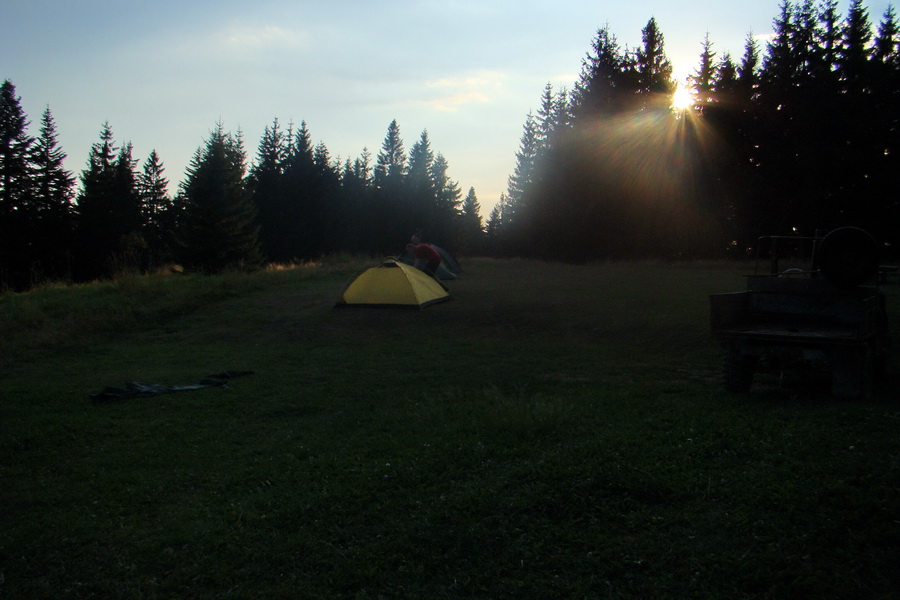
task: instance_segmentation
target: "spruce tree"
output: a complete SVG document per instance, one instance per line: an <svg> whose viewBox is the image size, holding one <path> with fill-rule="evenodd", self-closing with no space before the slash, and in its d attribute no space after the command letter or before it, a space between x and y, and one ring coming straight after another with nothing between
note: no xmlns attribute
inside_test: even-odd
<svg viewBox="0 0 900 600"><path fill-rule="evenodd" d="M796 74L799 70L793 50L794 30L794 6L787 0L782 0L779 15L774 21L774 37L769 41L762 67L765 78L765 87L766 97L772 97L771 104L776 105L785 96L787 91L794 83Z"/></svg>
<svg viewBox="0 0 900 600"><path fill-rule="evenodd" d="M592 43L592 51L582 60L582 69L574 90L572 102L575 118L592 118L599 114L612 114L618 112L631 92L627 89L625 72L626 58L608 25L598 31Z"/></svg>
<svg viewBox="0 0 900 600"><path fill-rule="evenodd" d="M107 276L119 269L134 267L134 261L144 245L140 236L142 224L140 203L136 187L135 162L132 156L132 147L129 142L120 148L116 146L111 126L107 121L101 130L100 141L92 145L87 167L81 174L82 188L77 200L77 246L76 257L81 278L93 278Z"/></svg>
<svg viewBox="0 0 900 600"><path fill-rule="evenodd" d="M184 264L189 269L205 273L215 273L230 269L246 269L258 266L260 259L256 211L245 182L246 158L240 136L225 132L220 122L211 133L204 147L197 149L187 170L187 178L182 185L186 203L183 228L181 232L182 255Z"/></svg>
<svg viewBox="0 0 900 600"><path fill-rule="evenodd" d="M30 157L33 141L27 131L29 124L14 85L7 79L0 87L0 290L7 286L17 289L28 286L31 256L28 235L30 224L29 214L32 201L32 190Z"/></svg>
<svg viewBox="0 0 900 600"><path fill-rule="evenodd" d="M431 176L431 171L435 158L428 135L427 130L423 130L419 138L410 149L408 161L408 166L405 176L405 185L408 198L407 205L404 209L404 219L407 230L421 229L433 233L434 222L437 217L437 187Z"/></svg>
<svg viewBox="0 0 900 600"><path fill-rule="evenodd" d="M10 217L16 211L25 210L31 202L30 155L34 141L27 131L29 123L25 114L21 107L21 98L16 96L15 86L6 79L0 88L0 217Z"/></svg>
<svg viewBox="0 0 900 600"><path fill-rule="evenodd" d="M526 194L534 182L540 148L540 141L538 124L532 112L528 112L520 140L519 148L515 154L516 162L513 173L508 177L506 194L507 200L504 210L504 225L514 226L519 215L527 211L527 205Z"/></svg>
<svg viewBox="0 0 900 600"><path fill-rule="evenodd" d="M719 102L726 98L728 102L734 103L738 88L738 70L730 54L725 52L715 68L715 72L713 88L714 95Z"/></svg>
<svg viewBox="0 0 900 600"><path fill-rule="evenodd" d="M900 199L896 192L896 173L900 172L900 113L897 109L900 104L900 29L893 6L889 5L882 17L875 40L872 67L873 88L877 117L875 126L877 133L874 144L877 156L873 159L871 194L880 199L879 214L876 220L879 225L873 232L882 241L896 248L900 246L900 233L896 225L900 220Z"/></svg>
<svg viewBox="0 0 900 600"><path fill-rule="evenodd" d="M456 228L461 198L461 191L457 182L449 177L449 163L442 153L438 153L435 158L429 170L429 174L434 191L434 214L426 226L433 236L435 240L439 240L453 252L457 251L457 233Z"/></svg>
<svg viewBox="0 0 900 600"><path fill-rule="evenodd" d="M479 255L482 251L484 231L483 230L483 220L480 214L481 207L473 187L470 187L462 203L461 213L460 240L460 244L459 248L460 252L469 256Z"/></svg>
<svg viewBox="0 0 900 600"><path fill-rule="evenodd" d="M837 66L845 92L850 94L871 93L869 63L872 52L871 42L872 38L871 24L869 20L868 13L861 0L851 0L843 31L844 35L842 45L838 57Z"/></svg>
<svg viewBox="0 0 900 600"><path fill-rule="evenodd" d="M745 41L744 52L740 63L737 67L738 87L741 96L740 100L745 110L749 107L750 102L756 97L759 81L760 53L758 43L752 34L748 34Z"/></svg>
<svg viewBox="0 0 900 600"><path fill-rule="evenodd" d="M898 52L898 43L900 43L900 27L898 27L897 17L893 5L888 5L886 10L879 25L874 47L874 57L879 63L895 68L900 67L900 52Z"/></svg>
<svg viewBox="0 0 900 600"><path fill-rule="evenodd" d="M819 32L817 42L820 49L821 62L820 67L821 74L816 75L821 78L831 79L835 74L838 56L843 32L838 11L838 0L823 0L818 11L819 19Z"/></svg>
<svg viewBox="0 0 900 600"><path fill-rule="evenodd" d="M824 31L820 24L820 13L817 9L814 0L805 0L795 7L793 17L794 21L790 41L792 54L797 67L795 75L795 80L802 84L807 85L814 83L817 77L821 77L825 73L824 64L825 60L820 42L825 36Z"/></svg>
<svg viewBox="0 0 900 600"><path fill-rule="evenodd" d="M75 176L64 168L65 153L58 145L56 124L48 106L42 116L40 134L35 143L32 154L33 176L33 193L32 226L28 235L34 245L34 253L39 262L43 276L54 278L67 278L71 277L69 261L74 223L73 218L73 207Z"/></svg>
<svg viewBox="0 0 900 600"><path fill-rule="evenodd" d="M395 186L406 172L406 156L400 130L396 120L392 120L382 144L382 150L377 154L375 169L375 185L380 188L391 185L393 181Z"/></svg>
<svg viewBox="0 0 900 600"><path fill-rule="evenodd" d="M506 240L506 229L504 223L504 213L509 201L508 197L504 191L500 196L499 200L491 210L485 226L485 242L487 253L493 256L500 256L508 254L508 250Z"/></svg>
<svg viewBox="0 0 900 600"><path fill-rule="evenodd" d="M665 95L662 101L668 104L669 96L674 88L672 77L673 69L665 53L663 34L659 29L655 18L651 18L642 30L642 45L635 53L638 93L645 96L644 106L648 106L652 102L650 95Z"/></svg>
<svg viewBox="0 0 900 600"><path fill-rule="evenodd" d="M266 126L257 151L256 161L250 170L248 182L254 203L258 210L259 234L262 252L266 259L273 262L285 262L293 258L286 248L290 238L286 207L287 201L287 193L284 174L288 152L287 141L276 118L271 127Z"/></svg>
<svg viewBox="0 0 900 600"><path fill-rule="evenodd" d="M313 153L313 162L315 169L316 181L314 191L316 206L316 217L312 224L314 255L319 256L336 251L345 237L346 222L339 181L338 163L332 159L327 147L321 140L315 147Z"/></svg>
<svg viewBox="0 0 900 600"><path fill-rule="evenodd" d="M365 146L358 157L354 160L353 167L353 172L356 179L365 187L369 187L372 182L372 175L371 154Z"/></svg>
<svg viewBox="0 0 900 600"><path fill-rule="evenodd" d="M172 233L177 225L177 217L172 200L168 192L169 180L164 176L165 169L159 156L155 149L150 153L137 177L137 187L142 216L143 234L147 245L149 262L148 267L159 265L174 259L174 240Z"/></svg>
<svg viewBox="0 0 900 600"><path fill-rule="evenodd" d="M388 127L381 149L377 155L374 170L374 194L371 214L372 218L370 226L373 236L371 251L385 254L393 254L400 243L408 239L410 235L409 226L418 227L408 222L407 190L403 184L407 166L406 155L397 120L392 120Z"/></svg>
<svg viewBox="0 0 900 600"><path fill-rule="evenodd" d="M67 156L58 143L58 136L55 121L48 106L42 116L40 134L35 143L32 154L34 206L38 214L58 215L64 219L71 215L75 178L72 173L64 168L64 162Z"/></svg>
<svg viewBox="0 0 900 600"><path fill-rule="evenodd" d="M29 218L27 212L31 205L30 154L33 141L26 131L29 124L13 85L8 79L0 87L0 290L7 286L19 289L28 286L31 256L28 247Z"/></svg>
<svg viewBox="0 0 900 600"><path fill-rule="evenodd" d="M715 58L716 54L712 49L713 45L707 32L704 38L698 69L690 76L690 80L693 86L697 104L701 109L713 101L713 92L716 80L716 69Z"/></svg>
<svg viewBox="0 0 900 600"><path fill-rule="evenodd" d="M430 188L429 171L434 160L434 153L431 146L427 130L423 130L418 141L414 143L410 150L406 175L409 185L416 187L421 187Z"/></svg>
<svg viewBox="0 0 900 600"><path fill-rule="evenodd" d="M369 225L371 221L371 179L372 175L371 154L365 146L360 155L353 160L348 162L341 179L341 187L347 210L346 230L346 250L353 252L367 251L370 246Z"/></svg>
<svg viewBox="0 0 900 600"><path fill-rule="evenodd" d="M549 148L553 141L557 130L557 99L553 89L552 84L548 82L545 86L541 98L540 105L537 112L536 121L538 133L539 146L538 155L543 154L543 151Z"/></svg>
<svg viewBox="0 0 900 600"><path fill-rule="evenodd" d="M319 233L322 211L318 189L319 179L310 132L306 122L302 121L299 130L291 136L287 136L289 142L284 162L283 177L283 201L279 203L280 207L265 218L270 225L270 234L268 238L276 250L273 255L280 261L308 259L316 256L319 251ZM277 224L269 219L277 219Z"/></svg>

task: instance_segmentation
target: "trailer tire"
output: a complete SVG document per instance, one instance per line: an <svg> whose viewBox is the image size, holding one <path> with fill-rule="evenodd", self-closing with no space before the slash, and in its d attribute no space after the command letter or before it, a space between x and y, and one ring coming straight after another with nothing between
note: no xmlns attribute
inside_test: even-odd
<svg viewBox="0 0 900 600"><path fill-rule="evenodd" d="M726 391L734 393L748 393L752 385L752 380L756 365L756 358L751 356L743 356L738 348L729 348L726 352L723 364L723 372L724 386Z"/></svg>
<svg viewBox="0 0 900 600"><path fill-rule="evenodd" d="M866 347L852 352L838 354L832 373L832 395L840 398L857 399L870 400L873 393L877 363L876 359L870 348Z"/></svg>

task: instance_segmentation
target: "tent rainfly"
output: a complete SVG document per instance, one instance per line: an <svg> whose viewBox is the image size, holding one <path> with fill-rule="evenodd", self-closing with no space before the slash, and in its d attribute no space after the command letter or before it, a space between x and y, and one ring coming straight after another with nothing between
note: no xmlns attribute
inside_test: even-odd
<svg viewBox="0 0 900 600"><path fill-rule="evenodd" d="M382 264L367 269L352 281L345 289L335 307L398 307L421 308L450 299L449 290L438 281L414 267L391 259L384 259Z"/></svg>

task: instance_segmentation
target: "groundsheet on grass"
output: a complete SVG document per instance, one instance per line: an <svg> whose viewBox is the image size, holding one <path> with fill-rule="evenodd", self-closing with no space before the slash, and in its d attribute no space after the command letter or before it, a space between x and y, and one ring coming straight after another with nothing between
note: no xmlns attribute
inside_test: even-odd
<svg viewBox="0 0 900 600"><path fill-rule="evenodd" d="M144 383L132 381L127 382L121 387L106 387L101 392L89 395L93 401L106 401L133 398L142 398L178 392L197 390L212 387L225 387L231 379L252 374L254 371L245 371L229 370L213 375L207 376L195 384L183 385L168 385Z"/></svg>

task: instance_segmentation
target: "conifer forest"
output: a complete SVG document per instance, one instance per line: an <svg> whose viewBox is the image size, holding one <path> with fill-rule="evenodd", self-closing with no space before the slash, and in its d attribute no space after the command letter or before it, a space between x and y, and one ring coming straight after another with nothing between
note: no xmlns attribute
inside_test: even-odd
<svg viewBox="0 0 900 600"><path fill-rule="evenodd" d="M13 81L5 80L0 89L0 289L22 290L49 281L89 281L127 271L148 272L173 265L206 273L316 258L336 252L396 255L414 230L459 255L523 256L566 261L748 257L758 238L765 235L810 236L848 225L866 228L895 257L900 244L900 31L893 6L882 15L870 15L862 0L853 0L843 15L834 0L783 0L773 20L775 35L762 42L748 33L741 57L718 52L709 38L698 40L699 55L690 77L688 106L672 105L679 86L665 50L665 37L653 17L645 24L638 48L624 48L608 25L598 30L582 61L580 75L569 90L546 85L526 119L507 188L485 220L474 188L464 194L445 156L432 147L426 129L407 150L398 122L392 121L376 154L364 148L356 159L334 159L324 143L313 144L307 125L271 121L254 152L244 146L243 135L214 122L205 143L195 151L181 181L171 187L162 158L154 151L142 161L133 156L131 143L116 140L112 124L104 122L84 168L77 174L67 169L50 106L36 122L24 112Z"/></svg>

